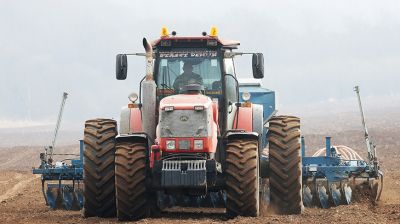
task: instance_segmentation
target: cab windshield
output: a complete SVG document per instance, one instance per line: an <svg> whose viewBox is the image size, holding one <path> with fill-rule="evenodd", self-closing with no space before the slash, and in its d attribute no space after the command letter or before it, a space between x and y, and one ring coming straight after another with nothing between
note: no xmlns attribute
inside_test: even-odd
<svg viewBox="0 0 400 224"><path fill-rule="evenodd" d="M158 95L171 95L180 93L182 89L185 85L196 84L203 86L206 94L220 94L222 86L221 83L221 75L220 60L217 56L217 51L203 50L197 50L189 49L191 50L186 50L159 52L159 60L156 81L158 88Z"/></svg>

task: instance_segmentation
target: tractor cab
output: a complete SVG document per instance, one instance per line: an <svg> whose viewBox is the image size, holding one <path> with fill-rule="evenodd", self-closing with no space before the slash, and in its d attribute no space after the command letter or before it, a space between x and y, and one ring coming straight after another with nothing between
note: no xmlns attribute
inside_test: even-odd
<svg viewBox="0 0 400 224"><path fill-rule="evenodd" d="M175 31L170 34L166 28L162 29L160 38L149 43L147 52L152 53L141 54L139 53L134 55L148 56L147 73L151 73L151 79L155 80L156 92L156 120L159 119L158 109L160 105L160 101L166 97L185 93L184 89L186 85L198 84L202 89L201 93L209 98L218 105L218 113L225 116L220 116L217 124L220 129L220 135L232 128L234 104L240 102L239 95L239 82L237 81L234 64L234 57L248 54L252 56L253 77L260 80L264 75L263 55L260 53L250 53L234 52L240 44L240 41L227 40L218 38L218 28L212 27L210 33L203 32L202 36L192 37L178 36ZM122 55L117 55L117 79L125 79L127 71L126 56L131 54L124 54ZM139 91L144 95L143 88Z"/></svg>

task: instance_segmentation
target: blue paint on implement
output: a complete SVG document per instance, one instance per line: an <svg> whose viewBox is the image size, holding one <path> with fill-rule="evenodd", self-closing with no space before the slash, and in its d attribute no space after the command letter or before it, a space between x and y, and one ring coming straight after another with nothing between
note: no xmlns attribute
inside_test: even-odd
<svg viewBox="0 0 400 224"><path fill-rule="evenodd" d="M318 156L312 157L306 156L305 150L306 150L304 139L303 136L301 140L302 168L303 183L307 183L307 180L313 180L316 191L315 195L318 197L319 205L324 208L327 208L331 206L337 206L341 204L350 204L352 197L352 190L348 183L351 178L363 179L366 181L377 177L377 174L371 166L364 160L350 160L342 158L342 156L336 152L335 148L331 147L331 137L326 137L326 156ZM303 191L303 199L305 207L313 207L311 202L314 194L310 191L307 185ZM326 186L320 183L326 183Z"/></svg>
<svg viewBox="0 0 400 224"><path fill-rule="evenodd" d="M59 209L63 208L67 210L79 210L83 207L84 199L82 191L83 169L83 151L84 145L83 140L80 140L80 152L79 159L72 159L69 164L65 163L56 163L56 165L50 164L44 159L38 168L32 170L33 174L41 174L42 190L46 203L51 209Z"/></svg>
<svg viewBox="0 0 400 224"><path fill-rule="evenodd" d="M383 175L379 168L378 162L368 157L368 163L360 158L362 157L350 157L354 159L343 158L336 150L336 148L331 146L331 137L326 137L325 142L325 156L306 156L306 150L304 138L302 136L301 141L303 204L307 207L319 206L325 208L342 204L350 204L352 199L352 189L349 183L350 178L355 179L368 181L374 179L383 181ZM261 82L249 79L251 80L244 80L239 83L239 97L241 102L244 102L243 98L254 104L262 105L263 109L263 118L264 126L261 140L263 149L268 146L268 127L265 125L275 112L275 92L262 87ZM261 171L264 177L268 177L268 168L269 159L267 155L261 155L261 164L268 164L262 166ZM365 133L367 133L360 100L359 100ZM381 189L378 193L375 200L379 200ZM370 153L372 145L367 141ZM246 97L242 96L246 92Z"/></svg>

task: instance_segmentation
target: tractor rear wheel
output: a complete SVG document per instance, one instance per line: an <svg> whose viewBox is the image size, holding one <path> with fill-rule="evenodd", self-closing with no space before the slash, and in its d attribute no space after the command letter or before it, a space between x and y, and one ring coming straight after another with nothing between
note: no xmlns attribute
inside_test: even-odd
<svg viewBox="0 0 400 224"><path fill-rule="evenodd" d="M116 189L117 211L117 217L119 221L136 220L151 216L153 211L158 210L157 201L152 199L156 198L156 193L150 194L150 193L146 186L147 168L147 148L145 143L119 142L116 146L116 155L115 159L116 167L116 176L115 181Z"/></svg>
<svg viewBox="0 0 400 224"><path fill-rule="evenodd" d="M115 157L115 138L117 134L117 125L116 121L109 119L95 119L86 121L84 133L84 141L85 145L84 152L84 199L85 197L84 207L82 213L84 217L90 217L94 216L103 217L115 217L116 211L115 198L114 173L115 165L114 161Z"/></svg>
<svg viewBox="0 0 400 224"><path fill-rule="evenodd" d="M259 188L258 157L258 141L250 139L235 139L228 142L226 149L226 167L225 171L226 179L226 193L227 195L226 210L228 217L243 216L248 216L257 217L259 214Z"/></svg>
<svg viewBox="0 0 400 224"><path fill-rule="evenodd" d="M285 214L299 214L303 211L302 194L302 171L300 145L300 119L292 116L278 116L272 118L269 122L269 153L270 183L270 189L271 205L278 213Z"/></svg>

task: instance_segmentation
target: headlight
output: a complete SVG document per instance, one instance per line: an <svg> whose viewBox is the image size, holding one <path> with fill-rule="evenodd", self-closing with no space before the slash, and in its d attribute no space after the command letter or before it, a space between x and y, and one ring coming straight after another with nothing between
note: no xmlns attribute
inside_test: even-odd
<svg viewBox="0 0 400 224"><path fill-rule="evenodd" d="M174 107L172 106L165 106L164 109L166 111L173 111L174 109Z"/></svg>
<svg viewBox="0 0 400 224"><path fill-rule="evenodd" d="M194 140L194 150L203 150L204 146L203 144L203 140Z"/></svg>
<svg viewBox="0 0 400 224"><path fill-rule="evenodd" d="M204 106L194 106L194 110L199 111L200 111L204 110Z"/></svg>
<svg viewBox="0 0 400 224"><path fill-rule="evenodd" d="M167 140L166 143L166 149L169 150L174 150L175 148L175 140Z"/></svg>
<svg viewBox="0 0 400 224"><path fill-rule="evenodd" d="M251 94L248 92L243 92L242 94L242 98L245 102L246 101L250 100Z"/></svg>
<svg viewBox="0 0 400 224"><path fill-rule="evenodd" d="M133 103L136 103L134 102L138 99L138 95L136 93L132 92L132 93L128 95L128 99Z"/></svg>

